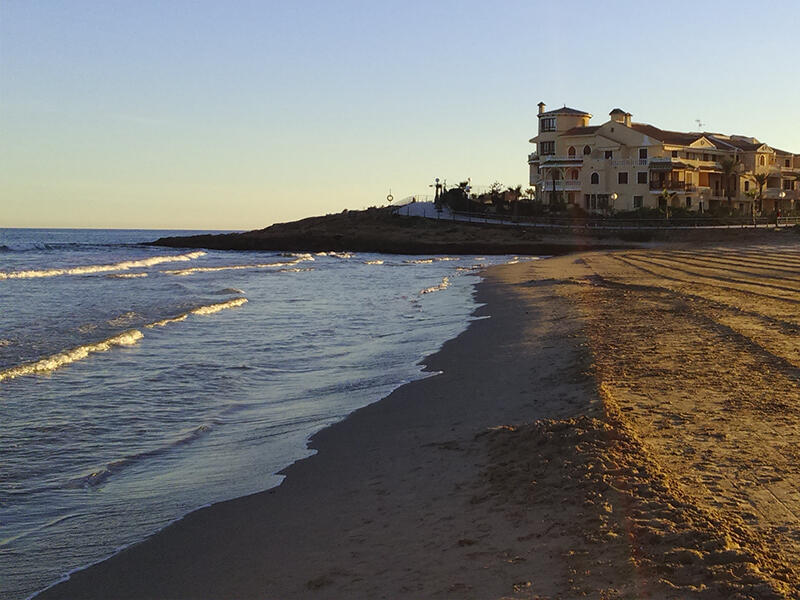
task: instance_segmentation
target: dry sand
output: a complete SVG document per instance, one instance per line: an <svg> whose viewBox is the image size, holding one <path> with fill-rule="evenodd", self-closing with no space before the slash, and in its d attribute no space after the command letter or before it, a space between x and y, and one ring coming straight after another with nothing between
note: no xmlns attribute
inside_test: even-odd
<svg viewBox="0 0 800 600"><path fill-rule="evenodd" d="M314 437L319 454L291 466L280 488L200 510L144 542L46 592L41 598L479 598L800 598L800 244L782 246L624 251L586 254L492 268L476 294L491 318L478 321L425 363L442 374L407 385Z"/></svg>

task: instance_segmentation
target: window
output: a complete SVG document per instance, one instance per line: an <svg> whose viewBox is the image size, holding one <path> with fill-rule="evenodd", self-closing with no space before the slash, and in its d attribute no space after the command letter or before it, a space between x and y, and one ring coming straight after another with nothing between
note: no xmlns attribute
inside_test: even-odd
<svg viewBox="0 0 800 600"><path fill-rule="evenodd" d="M759 164L762 166L766 165L765 164L765 158L762 154L759 158Z"/></svg>
<svg viewBox="0 0 800 600"><path fill-rule="evenodd" d="M692 205L692 198L689 196L687 196L685 200L685 202L686 208L690 208Z"/></svg>
<svg viewBox="0 0 800 600"><path fill-rule="evenodd" d="M549 117L547 118L542 118L540 122L542 132L556 131L556 121L555 117Z"/></svg>
<svg viewBox="0 0 800 600"><path fill-rule="evenodd" d="M786 190L790 190L792 189L791 184L792 186L792 181L787 179L783 181L783 189Z"/></svg>
<svg viewBox="0 0 800 600"><path fill-rule="evenodd" d="M548 142L539 142L539 149L541 155L555 155L555 141L550 141Z"/></svg>
<svg viewBox="0 0 800 600"><path fill-rule="evenodd" d="M639 195L640 196L634 196L633 199L633 205L634 209L638 209L643 207L643 196Z"/></svg>
<svg viewBox="0 0 800 600"><path fill-rule="evenodd" d="M672 158L678 158L678 152L677 150L673 150L671 153Z"/></svg>
<svg viewBox="0 0 800 600"><path fill-rule="evenodd" d="M686 158L689 159L693 160L697 158L696 157L695 153L691 152L687 152L686 154Z"/></svg>
<svg viewBox="0 0 800 600"><path fill-rule="evenodd" d="M592 209L596 209L597 207L597 196L594 194L592 194L591 197L591 207Z"/></svg>
<svg viewBox="0 0 800 600"><path fill-rule="evenodd" d="M709 154L705 153L704 152L702 160L705 161L710 161L710 159Z"/></svg>
<svg viewBox="0 0 800 600"><path fill-rule="evenodd" d="M621 184L627 184L628 182L628 172L619 172L618 175L618 183Z"/></svg>
<svg viewBox="0 0 800 600"><path fill-rule="evenodd" d="M589 194L585 194L584 198L585 200L585 207L587 210L590 209L590 196Z"/></svg>
<svg viewBox="0 0 800 600"><path fill-rule="evenodd" d="M744 190L745 192L749 191L750 187L750 181L747 181L747 179L744 183Z"/></svg>
<svg viewBox="0 0 800 600"><path fill-rule="evenodd" d="M647 184L648 182L648 175L647 171L641 171L637 173L637 183L640 184Z"/></svg>
<svg viewBox="0 0 800 600"><path fill-rule="evenodd" d="M583 150L583 154L585 155L589 155L591 154L591 150L590 146L586 145Z"/></svg>
<svg viewBox="0 0 800 600"><path fill-rule="evenodd" d="M788 168L789 166L790 168L790 159L785 159L784 162L784 166Z"/></svg>
<svg viewBox="0 0 800 600"><path fill-rule="evenodd" d="M613 152L609 150L606 150L604 154L606 160L607 159L612 159L613 156Z"/></svg>
<svg viewBox="0 0 800 600"><path fill-rule="evenodd" d="M648 152L647 148L640 148L639 151L639 159L647 159L648 157Z"/></svg>
<svg viewBox="0 0 800 600"><path fill-rule="evenodd" d="M570 146L568 150L568 156L573 157L576 155L576 151L574 147L572 146Z"/></svg>
<svg viewBox="0 0 800 600"><path fill-rule="evenodd" d="M579 172L577 169L573 169L570 173L570 179L574 181L579 179Z"/></svg>
<svg viewBox="0 0 800 600"><path fill-rule="evenodd" d="M609 195L607 194L598 194L598 207L604 210L608 208L609 204Z"/></svg>
<svg viewBox="0 0 800 600"><path fill-rule="evenodd" d="M591 174L591 184L595 185L599 184L599 173L595 172Z"/></svg>

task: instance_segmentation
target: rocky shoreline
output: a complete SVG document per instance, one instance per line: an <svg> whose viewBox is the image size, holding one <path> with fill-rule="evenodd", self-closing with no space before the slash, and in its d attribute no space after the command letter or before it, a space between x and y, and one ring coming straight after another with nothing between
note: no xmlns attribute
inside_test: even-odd
<svg viewBox="0 0 800 600"><path fill-rule="evenodd" d="M720 241L751 242L775 238L775 230L736 228L729 229L598 231L579 226L556 231L540 228L509 225L463 222L396 216L388 206L308 218L293 222L276 224L266 228L239 233L208 234L159 238L151 244L157 246L224 250L312 252L335 251L366 252L394 254L418 254L561 255L576 251L626 249L666 242L700 244Z"/></svg>

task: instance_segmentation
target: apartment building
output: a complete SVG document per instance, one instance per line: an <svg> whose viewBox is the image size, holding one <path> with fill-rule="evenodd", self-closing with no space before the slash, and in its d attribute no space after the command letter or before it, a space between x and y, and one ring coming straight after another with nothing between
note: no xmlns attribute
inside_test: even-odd
<svg viewBox="0 0 800 600"><path fill-rule="evenodd" d="M780 209L785 213L800 208L800 155L774 148L751 137L704 132L679 132L663 130L651 125L633 122L631 114L617 107L609 113L610 119L601 125L589 125L592 115L582 110L565 107L547 111L544 103L538 103L538 134L528 141L536 145L536 151L529 155L530 183L545 203L561 202L580 206L591 213L651 208L681 207L700 212L722 208L748 215L753 211L768 214ZM766 174L766 182L760 186L756 174Z"/></svg>

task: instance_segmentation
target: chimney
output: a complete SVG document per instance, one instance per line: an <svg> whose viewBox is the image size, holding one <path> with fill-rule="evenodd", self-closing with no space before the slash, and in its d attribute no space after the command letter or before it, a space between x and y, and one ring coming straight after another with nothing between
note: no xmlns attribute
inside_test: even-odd
<svg viewBox="0 0 800 600"><path fill-rule="evenodd" d="M627 127L631 127L631 124L632 114L627 112L625 114L624 123Z"/></svg>
<svg viewBox="0 0 800 600"><path fill-rule="evenodd" d="M546 106L544 102L540 102L539 104L538 102L538 114L543 114Z"/></svg>
<svg viewBox="0 0 800 600"><path fill-rule="evenodd" d="M622 110L618 108L614 108L609 114L612 120L618 123L623 124L625 123L626 113Z"/></svg>

